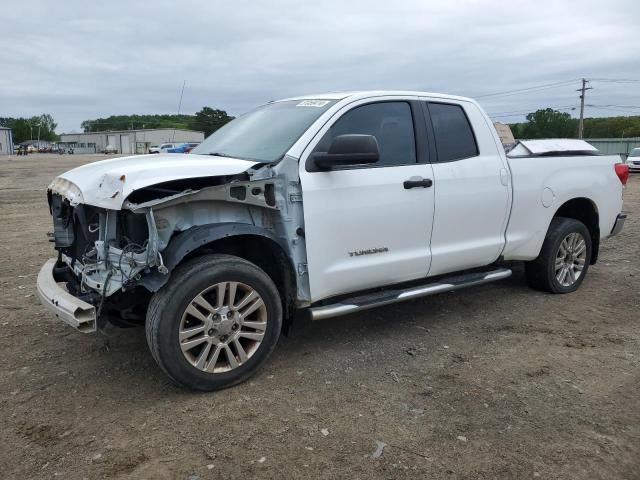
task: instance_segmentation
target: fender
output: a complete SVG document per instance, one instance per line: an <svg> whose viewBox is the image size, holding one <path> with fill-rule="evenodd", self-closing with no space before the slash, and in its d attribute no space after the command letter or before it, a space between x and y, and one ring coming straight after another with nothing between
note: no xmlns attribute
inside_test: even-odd
<svg viewBox="0 0 640 480"><path fill-rule="evenodd" d="M597 205L592 199L586 196L571 199L564 202L554 213L554 217L559 216L573 218L582 222L589 230L592 242L592 252L590 264L596 264L598 258L601 234L600 213Z"/></svg>
<svg viewBox="0 0 640 480"><path fill-rule="evenodd" d="M243 235L251 235L265 237L279 245L289 257L290 252L287 244L268 230L251 224L228 222L227 223L211 224L193 227L177 234L172 238L167 247L162 253L164 264L168 270L168 274L162 274L156 270L145 275L136 283L152 292L159 290L169 279L171 273L188 254L205 245L224 238Z"/></svg>

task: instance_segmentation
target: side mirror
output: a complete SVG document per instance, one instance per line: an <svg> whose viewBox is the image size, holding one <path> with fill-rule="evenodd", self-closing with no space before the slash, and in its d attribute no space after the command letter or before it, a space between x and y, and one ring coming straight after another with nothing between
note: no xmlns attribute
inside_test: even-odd
<svg viewBox="0 0 640 480"><path fill-rule="evenodd" d="M376 163L379 159L379 153L378 144L375 136L369 135L351 134L341 135L334 138L329 148L328 152L318 152L314 154L313 160L316 166L321 170L329 170L335 167Z"/></svg>

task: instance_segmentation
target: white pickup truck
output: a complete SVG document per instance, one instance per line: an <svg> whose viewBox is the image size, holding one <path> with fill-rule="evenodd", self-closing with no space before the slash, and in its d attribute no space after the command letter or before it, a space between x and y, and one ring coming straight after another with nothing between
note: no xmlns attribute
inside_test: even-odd
<svg viewBox="0 0 640 480"><path fill-rule="evenodd" d="M144 322L151 355L174 382L194 389L214 390L242 382L267 360L281 333L297 312L306 312L316 320L506 278L512 273L507 262L524 261L530 286L557 294L576 291L597 258L600 242L623 228L622 195L629 168L616 156L602 156L580 141L524 142L506 156L490 120L477 103L469 98L418 92L357 92L316 95L270 102L222 127L187 155L167 154L111 159L82 166L55 178L47 191L58 255L44 264L37 279L40 299L57 317L83 332L94 331L108 321L121 326Z"/></svg>

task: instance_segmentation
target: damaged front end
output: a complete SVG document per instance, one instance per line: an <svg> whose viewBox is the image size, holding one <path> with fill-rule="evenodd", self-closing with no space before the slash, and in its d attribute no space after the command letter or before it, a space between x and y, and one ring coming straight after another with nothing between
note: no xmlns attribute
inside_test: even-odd
<svg viewBox="0 0 640 480"><path fill-rule="evenodd" d="M135 307L145 305L140 301L147 293L135 287L142 274L155 271L161 274L167 274L158 245L158 235L152 208L148 208L135 213L125 210L117 211L80 204L73 206L70 200L58 192L49 191L49 203L53 221L54 230L51 236L58 254L58 258L53 270L54 280L65 283L70 294L96 308L95 316L97 321L107 317L102 315L107 310L118 313L114 323L126 324L143 318L144 310Z"/></svg>
<svg viewBox="0 0 640 480"><path fill-rule="evenodd" d="M150 296L168 281L171 272L184 257L214 241L240 235L260 235L277 244L292 266L306 281L306 254L303 235L303 219L295 159L284 158L276 167L268 165L229 175L171 180L126 192L121 189L98 207L84 202L84 193L73 183L56 179L49 188L48 199L54 227L51 239L58 254L57 260L44 266L37 282L41 300L60 318L81 331L96 331L108 321L120 326L143 323ZM308 282L302 281L296 297L308 298ZM120 207L109 208L120 194ZM59 287L64 282L66 289Z"/></svg>

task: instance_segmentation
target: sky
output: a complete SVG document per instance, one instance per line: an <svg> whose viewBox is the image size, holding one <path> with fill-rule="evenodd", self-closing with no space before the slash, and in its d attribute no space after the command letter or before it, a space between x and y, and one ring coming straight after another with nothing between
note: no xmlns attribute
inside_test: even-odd
<svg viewBox="0 0 640 480"><path fill-rule="evenodd" d="M204 106L223 109L236 116L268 101L297 95L349 90L418 90L476 97L494 119L506 122L522 121L527 112L550 106L578 116L580 78L591 80L586 97L586 116L640 115L640 0L576 1L417 0L317 1L215 1L111 0L107 2L2 0L0 8L0 118L50 113L58 123L57 133L79 131L81 121L117 114L177 113L181 87L186 82L181 113L194 113Z"/></svg>

